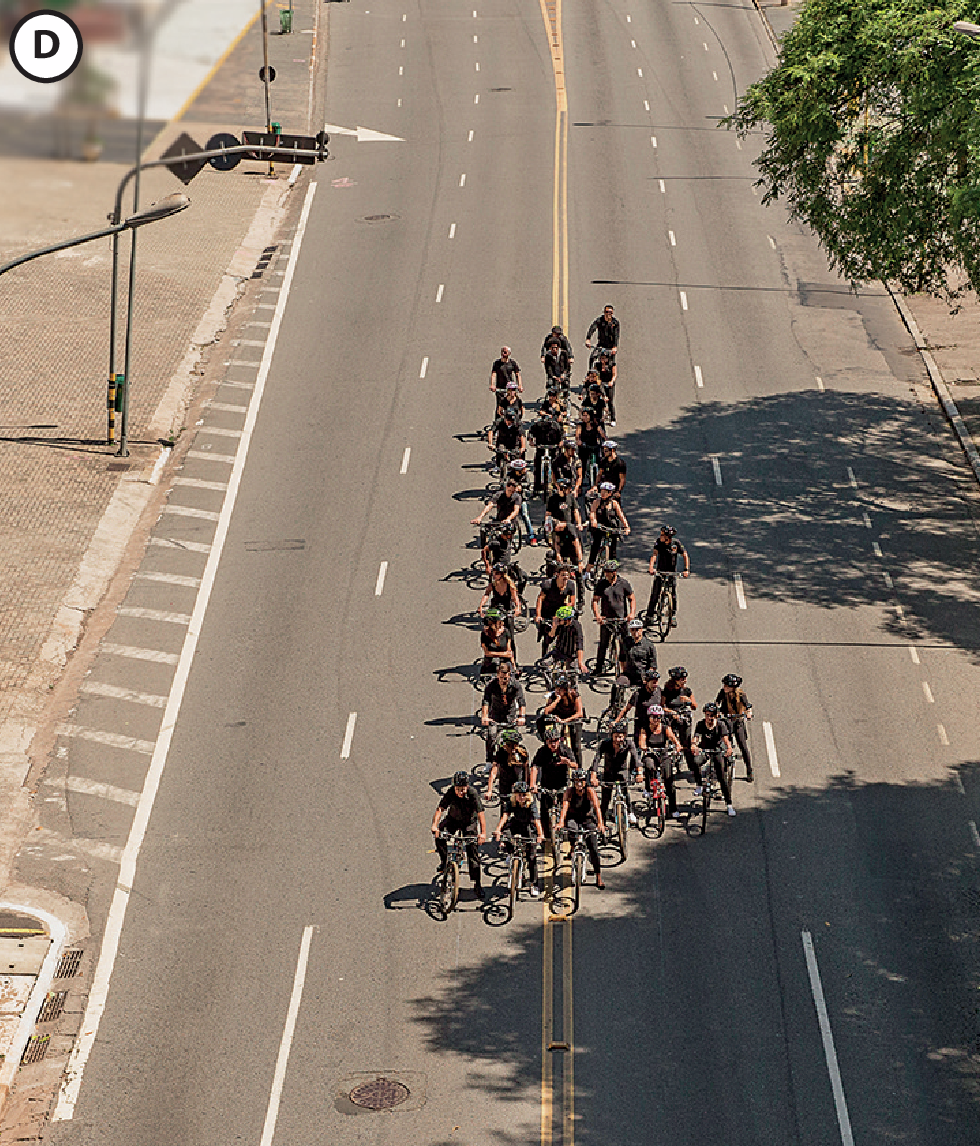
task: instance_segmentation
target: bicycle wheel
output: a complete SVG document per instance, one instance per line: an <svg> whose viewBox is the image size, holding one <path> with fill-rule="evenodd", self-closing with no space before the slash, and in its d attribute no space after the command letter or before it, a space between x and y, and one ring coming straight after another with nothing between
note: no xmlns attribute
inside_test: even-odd
<svg viewBox="0 0 980 1146"><path fill-rule="evenodd" d="M518 856L515 855L511 862L510 871L508 916L508 920L513 917L514 909L518 896L521 877L521 862Z"/></svg>
<svg viewBox="0 0 980 1146"><path fill-rule="evenodd" d="M711 798L710 777L706 783L702 777L702 801L701 824L701 835L705 834Z"/></svg>
<svg viewBox="0 0 980 1146"><path fill-rule="evenodd" d="M443 873L440 885L440 894L439 898L441 910L446 918L454 909L458 898L459 880L459 871L458 864L452 860L448 860Z"/></svg>
<svg viewBox="0 0 980 1146"><path fill-rule="evenodd" d="M584 872L585 858L583 850L579 849L574 852L573 859L573 869L574 903L573 912L578 910L580 899L581 888L584 881Z"/></svg>
<svg viewBox="0 0 980 1146"><path fill-rule="evenodd" d="M628 841L628 824L625 809L625 804L621 799L617 799L615 817L615 822L617 837L617 843L623 861L627 861L629 848Z"/></svg>
<svg viewBox="0 0 980 1146"><path fill-rule="evenodd" d="M542 460L541 471L541 477L542 499L546 502L550 493L552 472L550 456L547 453Z"/></svg>
<svg viewBox="0 0 980 1146"><path fill-rule="evenodd" d="M656 799L656 823L655 830L657 839L662 837L665 831L666 821L666 799L661 795Z"/></svg>
<svg viewBox="0 0 980 1146"><path fill-rule="evenodd" d="M663 586L657 611L657 625L661 644L665 641L670 630L673 614L673 604L671 595L667 586Z"/></svg>
<svg viewBox="0 0 980 1146"><path fill-rule="evenodd" d="M731 795L734 772L735 755L733 753L726 757L723 765L729 792Z"/></svg>

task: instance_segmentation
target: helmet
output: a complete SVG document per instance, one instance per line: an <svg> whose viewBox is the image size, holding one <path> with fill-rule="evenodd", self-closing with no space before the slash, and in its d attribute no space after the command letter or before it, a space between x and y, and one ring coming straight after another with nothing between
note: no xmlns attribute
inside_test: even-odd
<svg viewBox="0 0 980 1146"><path fill-rule="evenodd" d="M517 381L511 380L506 383L505 389L509 391L517 391L519 387Z"/></svg>
<svg viewBox="0 0 980 1146"><path fill-rule="evenodd" d="M568 620L574 618L574 607L567 605L563 605L557 610L555 615L558 620Z"/></svg>
<svg viewBox="0 0 980 1146"><path fill-rule="evenodd" d="M587 772L582 768L573 768L570 774L570 777L573 782L578 781L585 781L587 778Z"/></svg>
<svg viewBox="0 0 980 1146"><path fill-rule="evenodd" d="M545 740L560 740L561 736L561 732L557 724L553 722L549 722L544 729L544 736Z"/></svg>
<svg viewBox="0 0 980 1146"><path fill-rule="evenodd" d="M563 334L563 330L560 325L556 325L552 327L551 333L559 335Z"/></svg>
<svg viewBox="0 0 980 1146"><path fill-rule="evenodd" d="M510 536L515 532L515 524L511 521L501 523L500 530L501 535Z"/></svg>
<svg viewBox="0 0 980 1146"><path fill-rule="evenodd" d="M611 559L606 563L605 568L606 571L617 572L621 567L618 559Z"/></svg>
<svg viewBox="0 0 980 1146"><path fill-rule="evenodd" d="M469 774L463 770L459 770L454 773L453 778L453 786L468 786L469 782Z"/></svg>
<svg viewBox="0 0 980 1146"><path fill-rule="evenodd" d="M688 677L687 669L682 666L675 666L669 670L669 676L671 680L676 680Z"/></svg>
<svg viewBox="0 0 980 1146"><path fill-rule="evenodd" d="M530 789L528 783L522 780L515 782L512 788L512 792L515 794L521 795L529 793Z"/></svg>
<svg viewBox="0 0 980 1146"><path fill-rule="evenodd" d="M558 387L553 384L548 384L546 388L546 396L550 397L554 396L558 394Z"/></svg>
<svg viewBox="0 0 980 1146"><path fill-rule="evenodd" d="M670 537L676 536L676 529L672 526L668 524L662 524L660 528L662 533L666 533Z"/></svg>
<svg viewBox="0 0 980 1146"><path fill-rule="evenodd" d="M508 569L508 565L503 562L495 562L492 567L492 571L496 573L507 573Z"/></svg>
<svg viewBox="0 0 980 1146"><path fill-rule="evenodd" d="M722 680L723 685L734 687L738 687L742 682L742 678L734 673L729 673L724 676Z"/></svg>
<svg viewBox="0 0 980 1146"><path fill-rule="evenodd" d="M590 391L595 390L601 392L601 387L598 381L590 382L587 388Z"/></svg>
<svg viewBox="0 0 980 1146"><path fill-rule="evenodd" d="M617 450L617 444L614 440L606 439L602 444L602 450Z"/></svg>
<svg viewBox="0 0 980 1146"><path fill-rule="evenodd" d="M644 673L644 680L649 681L655 681L660 679L660 675L657 669L648 668Z"/></svg>
<svg viewBox="0 0 980 1146"><path fill-rule="evenodd" d="M601 494L603 492L608 493L614 493L616 488L614 484L608 481L600 482L599 489Z"/></svg>
<svg viewBox="0 0 980 1146"><path fill-rule="evenodd" d="M503 618L503 614L499 609L491 607L492 608L487 609L484 615L484 621L496 621Z"/></svg>
<svg viewBox="0 0 980 1146"><path fill-rule="evenodd" d="M516 729L506 729L500 734L499 743L503 745L516 744L521 744L521 735Z"/></svg>
<svg viewBox="0 0 980 1146"><path fill-rule="evenodd" d="M571 447L573 448L577 446L576 441L574 437L565 437L563 440L562 445L566 447Z"/></svg>
<svg viewBox="0 0 980 1146"><path fill-rule="evenodd" d="M719 706L713 702L709 702L704 705L702 710L704 714L718 715L719 711Z"/></svg>
<svg viewBox="0 0 980 1146"><path fill-rule="evenodd" d="M621 734L625 735L627 731L627 726L625 721L618 721L611 726L611 732L615 734Z"/></svg>
<svg viewBox="0 0 980 1146"><path fill-rule="evenodd" d="M664 715L664 708L660 705L649 705L646 710L649 715L663 717Z"/></svg>
<svg viewBox="0 0 980 1146"><path fill-rule="evenodd" d="M520 416L519 412L515 406L508 406L504 411L504 418L509 422L518 420Z"/></svg>
<svg viewBox="0 0 980 1146"><path fill-rule="evenodd" d="M511 469L523 474L523 473L527 468L527 462L523 459L517 458L512 460L510 464Z"/></svg>
<svg viewBox="0 0 980 1146"><path fill-rule="evenodd" d="M563 673L561 674L557 674L554 678L554 684L555 688L567 687L570 683L569 677Z"/></svg>
<svg viewBox="0 0 980 1146"><path fill-rule="evenodd" d="M555 486L567 486L571 484L571 478L566 474L559 474L554 479Z"/></svg>
<svg viewBox="0 0 980 1146"><path fill-rule="evenodd" d="M632 618L628 623L628 629L633 631L642 630L643 628L643 621L639 618Z"/></svg>

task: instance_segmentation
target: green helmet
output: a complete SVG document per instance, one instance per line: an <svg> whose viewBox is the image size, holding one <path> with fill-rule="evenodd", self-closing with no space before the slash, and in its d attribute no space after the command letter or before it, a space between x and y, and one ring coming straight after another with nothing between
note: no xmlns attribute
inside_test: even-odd
<svg viewBox="0 0 980 1146"><path fill-rule="evenodd" d="M557 620L568 620L574 618L574 608L568 605L564 605L559 607L555 615Z"/></svg>
<svg viewBox="0 0 980 1146"><path fill-rule="evenodd" d="M501 745L520 744L521 740L521 735L517 730L511 729L507 729L501 733L499 740Z"/></svg>
<svg viewBox="0 0 980 1146"><path fill-rule="evenodd" d="M483 620L494 621L502 619L503 615L499 609L493 608L486 609Z"/></svg>

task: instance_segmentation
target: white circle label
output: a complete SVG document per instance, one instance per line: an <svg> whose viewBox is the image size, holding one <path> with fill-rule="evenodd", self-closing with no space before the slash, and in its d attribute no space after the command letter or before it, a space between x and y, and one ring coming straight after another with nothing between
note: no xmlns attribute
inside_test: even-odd
<svg viewBox="0 0 980 1146"><path fill-rule="evenodd" d="M83 44L79 30L73 21L62 13L50 10L41 10L23 17L14 28L9 43L11 57L18 70L29 79L42 83L52 83L66 78L77 66L81 58Z"/></svg>

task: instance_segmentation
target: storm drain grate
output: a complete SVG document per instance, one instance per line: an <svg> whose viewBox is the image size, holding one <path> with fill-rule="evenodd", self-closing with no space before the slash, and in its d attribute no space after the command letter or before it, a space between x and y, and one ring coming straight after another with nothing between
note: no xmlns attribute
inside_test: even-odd
<svg viewBox="0 0 980 1146"><path fill-rule="evenodd" d="M68 950L63 953L57 967L54 977L55 979L74 977L78 972L83 952L80 950Z"/></svg>
<svg viewBox="0 0 980 1146"><path fill-rule="evenodd" d="M50 1035L35 1035L31 1037L26 1046L21 1059L21 1064L26 1065L33 1064L41 1061L45 1056L50 1040Z"/></svg>
<svg viewBox="0 0 980 1146"><path fill-rule="evenodd" d="M48 992L37 1020L40 1023L51 1022L59 1018L63 1012L68 992L64 991Z"/></svg>
<svg viewBox="0 0 980 1146"><path fill-rule="evenodd" d="M389 1110L403 1103L409 1098L410 1090L402 1084L384 1077L380 1077L355 1088L349 1092L349 1100L361 1108L377 1111Z"/></svg>

